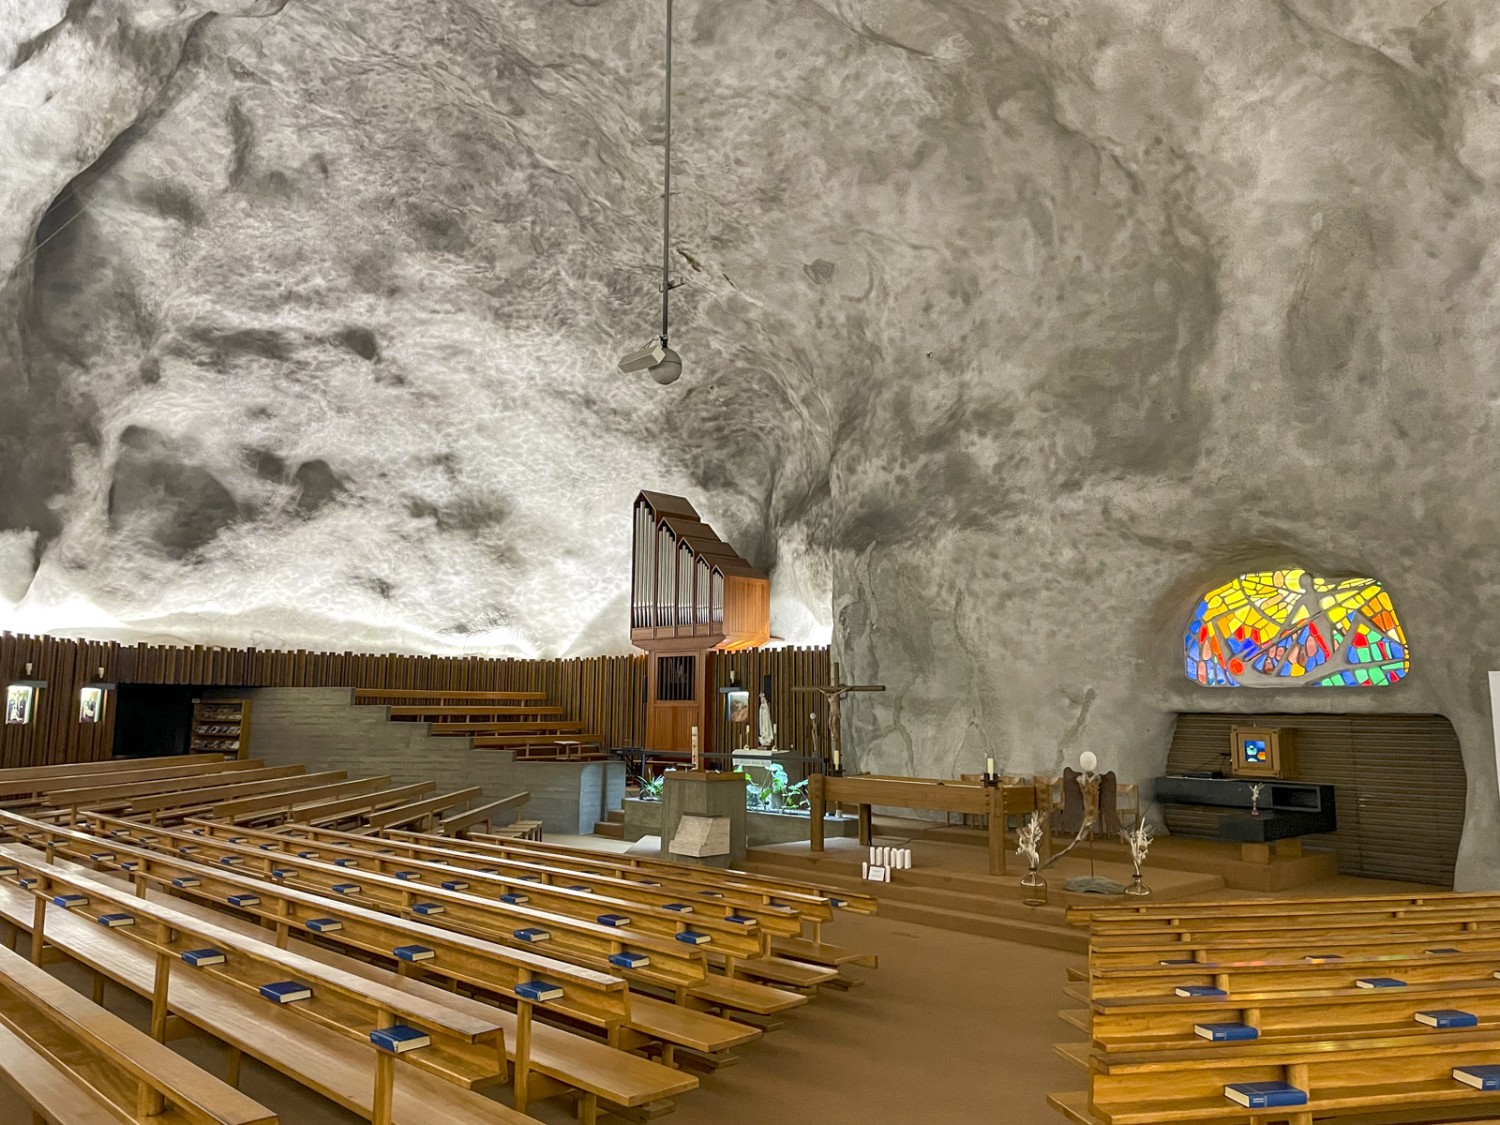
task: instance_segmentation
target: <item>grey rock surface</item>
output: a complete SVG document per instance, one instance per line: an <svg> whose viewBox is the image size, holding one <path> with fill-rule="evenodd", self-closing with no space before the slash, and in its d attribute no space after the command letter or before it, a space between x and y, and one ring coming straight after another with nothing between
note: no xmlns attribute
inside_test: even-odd
<svg viewBox="0 0 1500 1125"><path fill-rule="evenodd" d="M1500 806L1485 673L1500 664L1492 607L1500 586L1496 235L1500 225L1500 17L1482 0L1054 0L680 0L676 321L687 374L671 389L616 374L614 359L653 334L660 161L660 4L529 0L204 4L0 0L0 607L9 626L227 643L559 654L624 649L630 497L643 486L685 493L746 558L774 570L775 632L794 641L832 638L848 675L891 688L847 705L858 764L886 773L1053 769L1091 748L1126 781L1159 772L1174 714L1207 708L1438 711L1452 718L1464 746L1471 790L1459 885L1500 886ZM1198 594L1240 572L1283 564L1384 579L1412 640L1413 674L1389 691L1248 692L1199 690L1181 678L1181 634Z"/></svg>

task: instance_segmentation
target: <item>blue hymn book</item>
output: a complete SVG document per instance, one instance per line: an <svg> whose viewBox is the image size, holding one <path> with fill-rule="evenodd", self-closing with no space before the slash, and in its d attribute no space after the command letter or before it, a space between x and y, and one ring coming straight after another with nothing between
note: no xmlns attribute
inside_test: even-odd
<svg viewBox="0 0 1500 1125"><path fill-rule="evenodd" d="M402 1024L390 1027L376 1030L369 1033L369 1039L376 1047L391 1053L398 1054L430 1045L431 1039L429 1035L414 1028Z"/></svg>
<svg viewBox="0 0 1500 1125"><path fill-rule="evenodd" d="M1481 1065L1453 1067L1452 1075L1455 1079L1485 1091L1493 1091L1500 1090L1500 1065Z"/></svg>
<svg viewBox="0 0 1500 1125"><path fill-rule="evenodd" d="M1460 1010L1442 1009L1438 1010L1417 1011L1413 1016L1416 1021L1425 1025L1441 1029L1452 1029L1478 1026L1478 1019L1474 1014Z"/></svg>
<svg viewBox="0 0 1500 1125"><path fill-rule="evenodd" d="M1270 1082L1229 1084L1224 1087L1225 1096L1238 1104L1254 1109L1305 1105L1308 1101L1307 1092L1284 1082L1274 1081Z"/></svg>
<svg viewBox="0 0 1500 1125"><path fill-rule="evenodd" d="M517 995L525 999L537 1002L544 1002L560 998L563 994L563 989L556 985L534 980L517 984L514 990Z"/></svg>
<svg viewBox="0 0 1500 1125"><path fill-rule="evenodd" d="M259 992L262 997L283 1004L308 999L313 995L310 987L299 982L286 981L266 984L259 987Z"/></svg>
<svg viewBox="0 0 1500 1125"><path fill-rule="evenodd" d="M1194 1028L1195 1034L1202 1038L1217 1042L1224 1041L1241 1041L1258 1039L1258 1029L1239 1022L1213 1022L1196 1024Z"/></svg>
<svg viewBox="0 0 1500 1125"><path fill-rule="evenodd" d="M1181 985L1174 989L1175 994L1180 997L1189 998L1222 998L1227 996L1227 991L1211 986Z"/></svg>
<svg viewBox="0 0 1500 1125"><path fill-rule="evenodd" d="M1358 978L1355 983L1359 987L1365 989L1379 989L1405 987L1407 982L1396 978L1388 977L1372 977L1368 978Z"/></svg>

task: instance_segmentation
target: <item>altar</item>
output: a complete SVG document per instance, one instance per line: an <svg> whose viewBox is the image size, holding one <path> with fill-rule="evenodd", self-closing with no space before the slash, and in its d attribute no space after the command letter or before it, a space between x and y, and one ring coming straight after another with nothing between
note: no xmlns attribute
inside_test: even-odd
<svg viewBox="0 0 1500 1125"><path fill-rule="evenodd" d="M810 851L824 851L823 816L828 803L857 805L860 843L868 846L872 840L872 810L874 806L930 810L981 815L988 817L989 873L997 875L1006 874L1005 836L1006 816L1040 811L1046 824L1051 814L1050 788L1042 785L1008 785L936 779L862 775L852 776L816 775L808 782L811 819ZM1043 833L1043 847L1050 854L1050 833Z"/></svg>

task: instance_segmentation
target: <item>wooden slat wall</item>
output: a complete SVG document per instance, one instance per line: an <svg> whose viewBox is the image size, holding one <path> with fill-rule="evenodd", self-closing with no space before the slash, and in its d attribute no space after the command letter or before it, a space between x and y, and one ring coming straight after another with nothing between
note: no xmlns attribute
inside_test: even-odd
<svg viewBox="0 0 1500 1125"><path fill-rule="evenodd" d="M573 718L604 737L606 747L643 745L645 733L647 671L644 654L554 660L424 656L117 644L0 633L0 680L31 679L48 681L32 724L0 727L0 768L106 759L113 745L113 706L107 709L104 723L84 725L77 722L78 687L99 677L119 684L179 684L200 687L357 687L423 690L544 691ZM771 650L713 654L709 676L716 687L727 682L729 667L757 691L762 673L773 675L773 702L783 744L802 752L811 749L809 710L824 720L821 699L791 695L789 687L828 683L828 648ZM728 748L727 733L710 730L710 745Z"/></svg>
<svg viewBox="0 0 1500 1125"><path fill-rule="evenodd" d="M819 731L826 729L826 705L820 695L792 694L793 687L827 685L830 681L830 650L826 647L807 648L786 647L715 653L710 658L709 681L713 692L731 684L731 673L737 683L750 691L752 711L758 707L762 676L772 676L771 706L774 720L778 728L778 746L800 754L811 754L813 750L813 722L808 715L816 713ZM732 744L734 734L723 720L723 708L717 697L710 702L712 726L710 748L717 752L727 752L735 748ZM829 748L822 744L822 753L827 756Z"/></svg>
<svg viewBox="0 0 1500 1125"><path fill-rule="evenodd" d="M1228 767L1217 756L1229 749L1232 726L1269 726L1296 730L1297 779L1332 784L1337 787L1338 832L1307 838L1311 845L1335 850L1342 874L1405 880L1451 887L1464 818L1466 777L1457 736L1450 722L1440 715L1239 715L1192 713L1179 716L1168 759L1168 771ZM1174 831L1209 828L1214 814L1174 807L1167 823Z"/></svg>
<svg viewBox="0 0 1500 1125"><path fill-rule="evenodd" d="M109 758L113 741L113 708L108 709L104 723L85 725L77 722L78 688L104 671L104 680L119 683L249 687L370 687L445 690L541 690L606 740L606 745L640 745L644 734L645 698L645 656L633 655L557 660L499 659L193 647L135 646L0 633L0 680L30 678L49 682L39 699L36 719L27 726L0 726L0 768ZM31 677L23 673L27 662L34 664Z"/></svg>

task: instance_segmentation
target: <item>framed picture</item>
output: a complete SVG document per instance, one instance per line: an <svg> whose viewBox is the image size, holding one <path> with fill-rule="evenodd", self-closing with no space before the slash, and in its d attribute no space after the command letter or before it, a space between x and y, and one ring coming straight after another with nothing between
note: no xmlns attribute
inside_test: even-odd
<svg viewBox="0 0 1500 1125"><path fill-rule="evenodd" d="M35 697L35 687L30 684L16 683L8 686L6 698L5 721L6 725L25 725L32 721Z"/></svg>
<svg viewBox="0 0 1500 1125"><path fill-rule="evenodd" d="M726 692L726 704L729 722L733 724L742 724L750 722L750 693L746 690L734 690Z"/></svg>
<svg viewBox="0 0 1500 1125"><path fill-rule="evenodd" d="M1291 731L1278 728L1234 727L1232 731L1231 771L1234 776L1250 778L1286 778L1294 772Z"/></svg>
<svg viewBox="0 0 1500 1125"><path fill-rule="evenodd" d="M91 685L80 688L79 707L79 722L86 724L100 723L103 719L106 697L106 689L102 686Z"/></svg>

